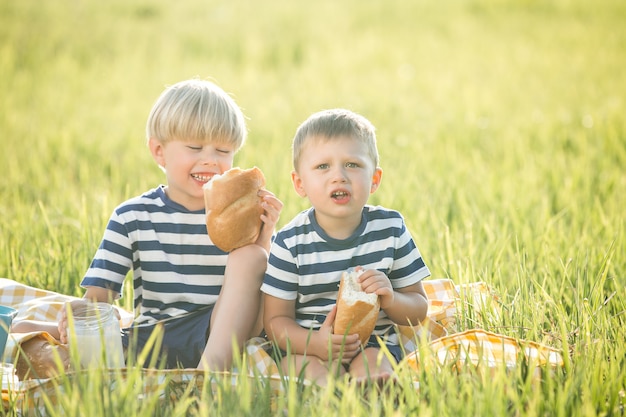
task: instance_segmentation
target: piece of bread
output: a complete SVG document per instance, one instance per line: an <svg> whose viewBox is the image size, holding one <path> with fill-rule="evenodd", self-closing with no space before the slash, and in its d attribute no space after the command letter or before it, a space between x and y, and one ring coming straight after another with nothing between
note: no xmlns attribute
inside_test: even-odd
<svg viewBox="0 0 626 417"><path fill-rule="evenodd" d="M60 343L46 333L42 333L31 338L21 343L17 355L15 365L15 370L16 374L21 381L29 379L45 379L54 377L65 373L71 369L69 350L67 345L60 344Z"/></svg>
<svg viewBox="0 0 626 417"><path fill-rule="evenodd" d="M262 224L260 217L263 212L261 204L261 199L256 193L265 186L265 177L259 168L255 167L243 170L235 166L223 174L215 176L203 186L205 202L207 232L213 243L221 250L229 252L235 249L255 242L259 236Z"/></svg>
<svg viewBox="0 0 626 417"><path fill-rule="evenodd" d="M366 344L374 329L379 315L380 306L377 294L373 293L370 294L363 291L360 284L356 279L362 274L362 270L357 271L347 271L342 273L337 300L337 308L333 333L336 334L358 334L362 345Z"/></svg>

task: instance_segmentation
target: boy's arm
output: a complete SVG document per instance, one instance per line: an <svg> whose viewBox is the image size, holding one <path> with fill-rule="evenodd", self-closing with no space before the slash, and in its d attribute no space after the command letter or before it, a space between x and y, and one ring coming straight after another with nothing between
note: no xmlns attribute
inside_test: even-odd
<svg viewBox="0 0 626 417"><path fill-rule="evenodd" d="M285 300L264 293L264 327L270 339L274 341L282 350L287 351L288 345L292 352L301 354L305 352L309 331L299 326L295 320L295 300Z"/></svg>
<svg viewBox="0 0 626 417"><path fill-rule="evenodd" d="M282 350L301 355L306 354L315 356L323 360L336 359L341 355L344 360L355 356L359 351L360 342L357 335L349 335L345 337L345 345L343 335L332 335L332 326L334 322L336 308L333 309L319 329L315 330L306 329L297 324L295 320L295 300L285 300L265 294L264 299L264 326L268 335Z"/></svg>
<svg viewBox="0 0 626 417"><path fill-rule="evenodd" d="M381 307L392 321L400 325L410 325L414 326L422 322L426 317L428 309L427 296L421 282L402 288L396 289L393 293L392 302L384 308L381 303Z"/></svg>
<svg viewBox="0 0 626 417"><path fill-rule="evenodd" d="M119 293L112 290L100 287L88 286L84 295L83 298L89 300L93 302L101 302L112 303L119 297Z"/></svg>
<svg viewBox="0 0 626 417"><path fill-rule="evenodd" d="M403 288L394 289L387 275L380 271L373 269L365 271L359 278L363 290L368 293L375 293L379 295L381 308L394 323L401 325L416 325L425 319L428 309L427 296L421 281Z"/></svg>

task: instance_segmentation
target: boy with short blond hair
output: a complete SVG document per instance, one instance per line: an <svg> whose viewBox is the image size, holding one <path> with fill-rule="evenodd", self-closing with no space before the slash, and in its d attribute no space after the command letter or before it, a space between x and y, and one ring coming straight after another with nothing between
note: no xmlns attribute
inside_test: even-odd
<svg viewBox="0 0 626 417"><path fill-rule="evenodd" d="M146 128L148 146L152 156L165 174L167 183L123 203L115 209L109 221L99 248L81 283L86 290L84 298L108 303L121 296L126 275L132 269L133 277L135 319L133 325L124 331L123 343L131 355L140 352L155 328L163 327L162 350L152 353L166 359L166 367L197 367L215 370L226 370L232 365L233 339L241 349L245 341L261 332L261 294L259 290L266 267L271 238L283 204L271 192L264 190L259 192L264 210L262 231L256 243L225 254L214 245L207 234L203 185L215 175L221 174L232 167L235 154L245 142L247 132L243 113L232 98L214 83L204 80L192 79L177 83L165 89L154 105L149 115ZM62 319L59 326L61 340L65 338L66 319Z"/></svg>
<svg viewBox="0 0 626 417"><path fill-rule="evenodd" d="M369 197L380 185L383 170L379 167L374 126L362 116L344 109L332 109L313 114L298 129L293 141L293 162L292 181L297 194L308 199L313 207L300 213L278 233L271 247L269 263L262 287L264 294L264 323L266 332L283 353L281 364L285 373L293 370L323 386L329 374L348 374L357 381L385 381L393 374L393 361L399 361L403 355L395 325L417 325L427 316L427 298L421 282L430 274L401 216L397 211L366 204ZM373 335L365 347L361 347L358 334L334 335L332 329L335 317L338 286L342 272L356 268L365 270L359 279L364 292L378 294L381 310ZM378 338L382 338L393 358L382 355Z"/></svg>

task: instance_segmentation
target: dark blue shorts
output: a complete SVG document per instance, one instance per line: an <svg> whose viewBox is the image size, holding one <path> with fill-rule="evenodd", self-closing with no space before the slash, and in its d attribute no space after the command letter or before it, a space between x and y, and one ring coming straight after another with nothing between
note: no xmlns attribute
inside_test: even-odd
<svg viewBox="0 0 626 417"><path fill-rule="evenodd" d="M160 366L163 359L165 368L194 368L198 366L207 341L210 329L210 323L213 307L211 306L176 318L165 320L154 325L130 327L122 330L122 342L127 354L127 364L131 357L135 359L131 362L143 367L151 367ZM152 333L157 326L162 327L162 337L160 349L151 348L145 361L138 363L138 358ZM151 363L155 356L157 361Z"/></svg>

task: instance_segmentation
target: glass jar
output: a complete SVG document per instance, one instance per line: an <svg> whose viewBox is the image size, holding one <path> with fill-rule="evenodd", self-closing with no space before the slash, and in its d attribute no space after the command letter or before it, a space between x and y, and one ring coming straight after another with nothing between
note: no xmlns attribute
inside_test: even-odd
<svg viewBox="0 0 626 417"><path fill-rule="evenodd" d="M119 321L114 313L114 307L107 303L90 303L73 307L71 313L68 310L68 338L70 349L75 351L79 355L81 367L97 367L118 368L125 366Z"/></svg>
<svg viewBox="0 0 626 417"><path fill-rule="evenodd" d="M15 371L14 365L10 363L2 363L0 370L2 381L2 385L3 397L5 392L11 393L9 392L15 391L19 389L20 382L17 375Z"/></svg>

